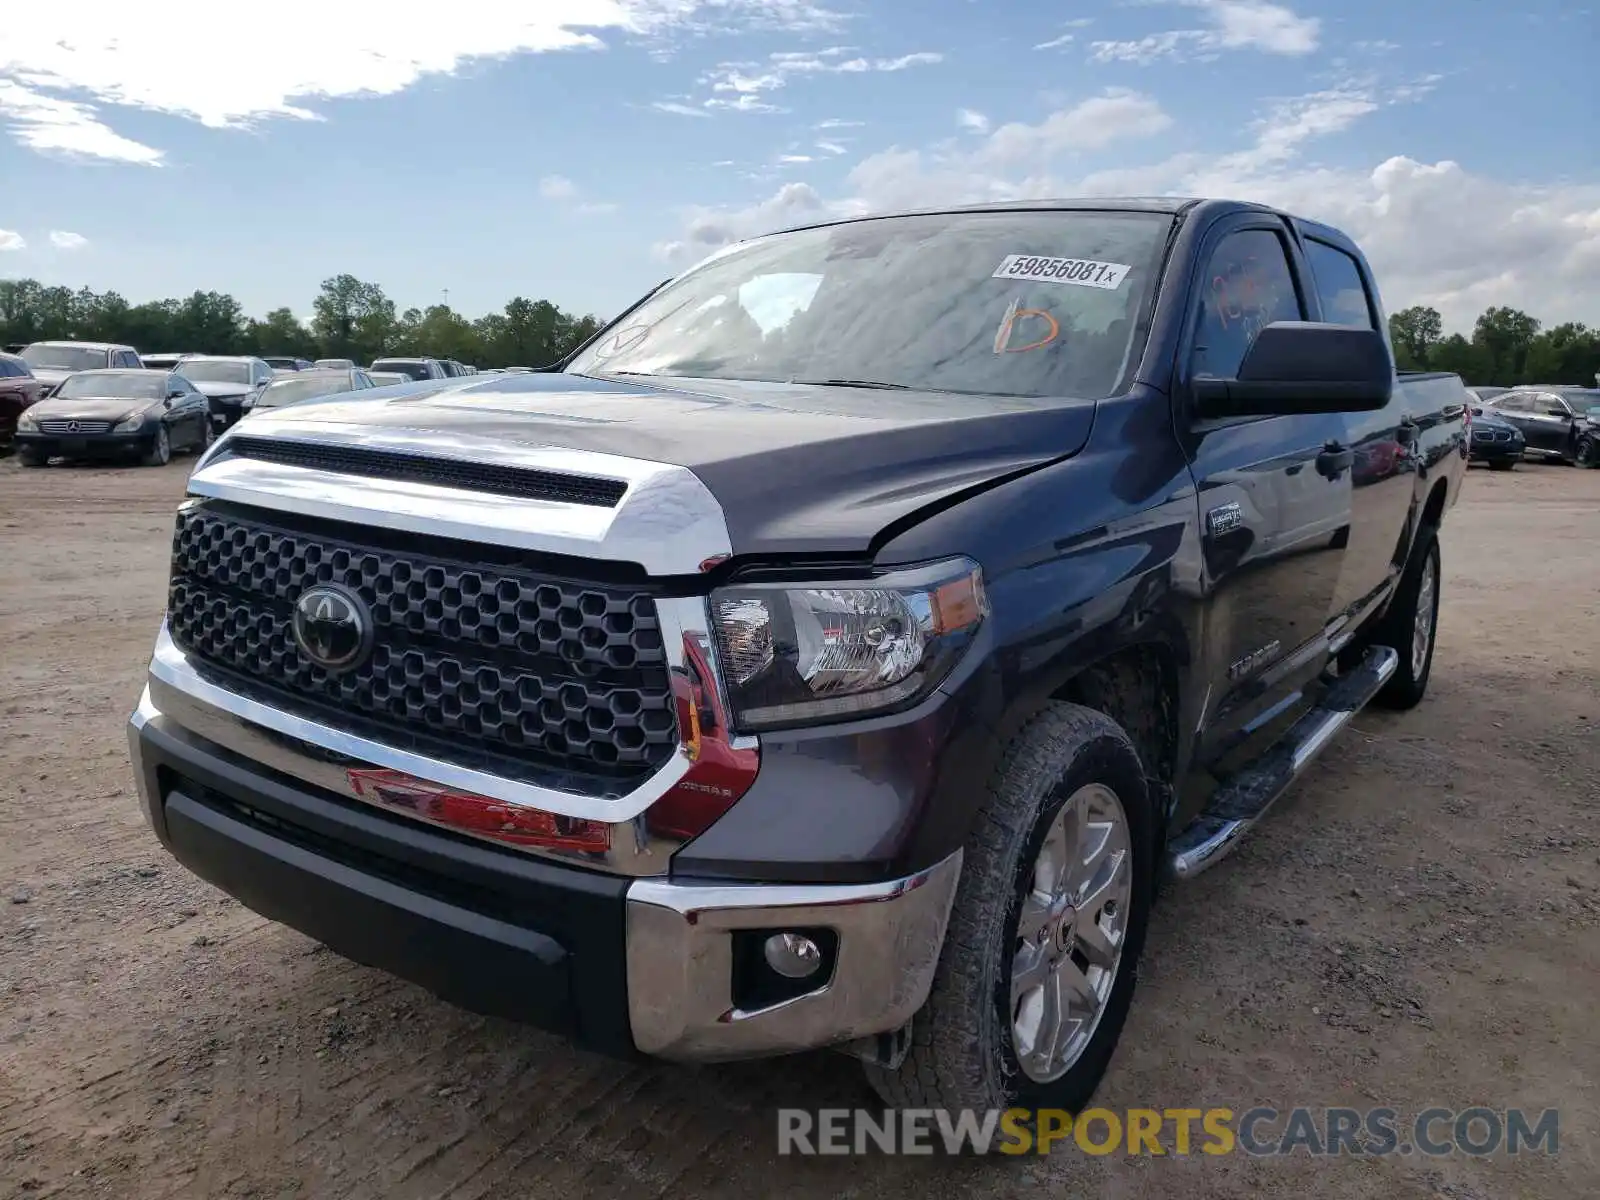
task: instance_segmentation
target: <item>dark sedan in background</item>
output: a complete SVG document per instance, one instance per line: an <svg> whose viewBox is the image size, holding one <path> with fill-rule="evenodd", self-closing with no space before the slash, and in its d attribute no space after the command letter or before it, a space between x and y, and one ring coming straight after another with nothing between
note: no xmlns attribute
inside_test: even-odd
<svg viewBox="0 0 1600 1200"><path fill-rule="evenodd" d="M1525 436L1527 453L1571 463L1581 461L1579 444L1587 425L1586 414L1590 408L1600 404L1600 390L1567 385L1519 385L1487 401L1495 415L1518 427Z"/></svg>
<svg viewBox="0 0 1600 1200"><path fill-rule="evenodd" d="M40 399L45 386L34 377L26 361L16 354L0 353L0 454L9 454L13 448L15 430L21 414Z"/></svg>
<svg viewBox="0 0 1600 1200"><path fill-rule="evenodd" d="M275 371L265 360L251 356L195 356L184 358L177 368L197 389L208 397L212 424L219 433L240 419L248 407L275 377Z"/></svg>
<svg viewBox="0 0 1600 1200"><path fill-rule="evenodd" d="M19 419L16 435L18 460L24 467L42 467L52 458L82 459L137 458L149 466L165 465L175 449L203 450L213 440L208 401L181 373L142 369L105 369L80 372L63 380L53 395L29 407Z"/></svg>
<svg viewBox="0 0 1600 1200"><path fill-rule="evenodd" d="M1525 450L1525 439L1520 429L1497 414L1493 408L1480 403L1475 403L1470 406L1472 414L1470 429L1470 451L1469 462L1485 462L1494 470L1512 470L1521 460Z"/></svg>

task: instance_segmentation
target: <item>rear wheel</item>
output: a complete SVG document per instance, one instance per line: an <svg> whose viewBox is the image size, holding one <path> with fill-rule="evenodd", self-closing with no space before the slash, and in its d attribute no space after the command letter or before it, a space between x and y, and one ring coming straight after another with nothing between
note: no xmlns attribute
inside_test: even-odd
<svg viewBox="0 0 1600 1200"><path fill-rule="evenodd" d="M1050 705L1013 740L990 786L964 850L963 868L938 969L927 1003L912 1022L910 1050L897 1069L868 1064L868 1078L885 1102L894 1107L1080 1109L1088 1103L1106 1069L1130 1007L1154 887L1156 823L1138 756L1126 733L1105 715L1077 705Z"/></svg>
<svg viewBox="0 0 1600 1200"><path fill-rule="evenodd" d="M1391 709L1409 709L1421 702L1431 673L1440 592L1441 562L1436 529L1425 526L1421 532L1393 602L1373 640L1396 649L1400 661L1395 673L1374 699L1374 704Z"/></svg>

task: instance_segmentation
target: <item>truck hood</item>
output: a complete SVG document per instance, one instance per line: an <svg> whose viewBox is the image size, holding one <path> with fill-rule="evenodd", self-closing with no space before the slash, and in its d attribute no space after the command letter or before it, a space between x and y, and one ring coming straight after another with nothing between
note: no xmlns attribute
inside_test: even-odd
<svg viewBox="0 0 1600 1200"><path fill-rule="evenodd" d="M321 426L434 433L458 445L477 441L596 452L688 468L702 481L723 510L734 555L867 555L880 534L965 494L1080 451L1092 427L1095 403L724 380L618 380L549 373L427 381L317 399L259 413L248 422L251 435L271 435L275 424L293 424L298 438Z"/></svg>

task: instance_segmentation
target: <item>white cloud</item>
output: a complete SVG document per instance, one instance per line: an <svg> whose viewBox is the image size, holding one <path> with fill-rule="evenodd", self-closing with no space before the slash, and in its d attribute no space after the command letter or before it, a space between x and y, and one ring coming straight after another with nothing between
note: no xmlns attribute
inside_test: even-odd
<svg viewBox="0 0 1600 1200"><path fill-rule="evenodd" d="M541 195L548 199L563 200L569 200L575 198L578 193L577 186L568 178L558 175L549 175L540 180L539 188Z"/></svg>
<svg viewBox="0 0 1600 1200"><path fill-rule="evenodd" d="M26 239L19 233L10 230L0 229L0 252L13 251L19 251L26 248Z"/></svg>
<svg viewBox="0 0 1600 1200"><path fill-rule="evenodd" d="M148 165L160 164L164 152L114 131L118 107L177 116L219 129L247 127L268 119L318 120L317 100L392 95L428 76L455 72L469 61L548 52L603 48L602 34L658 40L748 29L800 32L839 28L846 17L810 0L539 0L531 4L498 0L455 0L445 20L428 5L398 6L373 0L278 0L269 19L251 27L246 58L217 49L238 46L236 12L197 0L171 0L144 6L101 0L9 6L0 40L0 120L20 144L37 151Z"/></svg>
<svg viewBox="0 0 1600 1200"><path fill-rule="evenodd" d="M1249 49L1277 55L1302 56L1318 48L1321 26L1319 18L1301 16L1285 5L1265 0L1152 0L1198 10L1205 27L1171 30L1136 39L1095 41L1091 45L1091 57L1100 62L1124 62L1147 64L1163 59L1214 58L1223 51Z"/></svg>
<svg viewBox="0 0 1600 1200"><path fill-rule="evenodd" d="M761 113L777 113L787 111L767 98L771 93L784 89L794 77L830 74L856 74L872 72L899 72L915 66L936 64L943 61L943 54L924 51L889 58L854 57L850 47L836 46L816 51L774 52L762 61L722 62L704 73L699 81L712 93L702 103L708 109ZM817 128L835 128L847 123L835 125L824 122Z"/></svg>
<svg viewBox="0 0 1600 1200"><path fill-rule="evenodd" d="M816 149L833 156L841 156L848 153L847 147L837 141L821 140L815 143Z"/></svg>
<svg viewBox="0 0 1600 1200"><path fill-rule="evenodd" d="M866 122L858 120L850 120L835 118L830 118L816 123L813 128L819 130L833 130L847 128L855 128L864 127Z"/></svg>
<svg viewBox="0 0 1600 1200"><path fill-rule="evenodd" d="M978 133L986 133L990 128L990 119L982 113L975 110L963 108L957 111L956 122L962 129Z"/></svg>
<svg viewBox="0 0 1600 1200"><path fill-rule="evenodd" d="M776 161L782 165L792 165L807 164L816 160L811 156L802 154L783 154L778 156Z"/></svg>
<svg viewBox="0 0 1600 1200"><path fill-rule="evenodd" d="M1388 308L1427 303L1439 309L1450 328L1465 328L1489 304L1511 304L1549 321L1578 320L1600 325L1600 184L1540 184L1493 179L1449 160L1430 163L1402 155L1364 166L1321 167L1307 157L1316 140L1351 128L1370 112L1415 95L1415 84L1383 92L1351 86L1281 101L1253 127L1248 142L1231 150L1189 151L1160 160L1077 174L1068 168L1072 151L1157 131L1166 117L1151 101L1134 93L1110 93L1055 113L1036 125L1003 125L977 144L947 142L926 150L896 148L872 155L853 167L843 194L827 198L805 182L791 182L759 204L740 210L697 210L688 216L682 237L657 249L672 261L685 264L736 240L796 224L910 207L1074 195L1158 194L1219 196L1264 203L1339 227L1356 239L1372 260ZM1114 136L1101 132L1108 123L1122 131Z"/></svg>
<svg viewBox="0 0 1600 1200"><path fill-rule="evenodd" d="M1047 50L1062 47L1074 42L1076 39L1074 34L1068 33L1035 45L1034 50Z"/></svg>
<svg viewBox="0 0 1600 1200"><path fill-rule="evenodd" d="M51 245L59 249L72 251L83 248L88 244L88 239L82 235L71 231L51 230L48 235Z"/></svg>
<svg viewBox="0 0 1600 1200"><path fill-rule="evenodd" d="M709 118L711 114L702 108L678 101L657 101L652 103L651 107L660 112L683 116L699 118Z"/></svg>

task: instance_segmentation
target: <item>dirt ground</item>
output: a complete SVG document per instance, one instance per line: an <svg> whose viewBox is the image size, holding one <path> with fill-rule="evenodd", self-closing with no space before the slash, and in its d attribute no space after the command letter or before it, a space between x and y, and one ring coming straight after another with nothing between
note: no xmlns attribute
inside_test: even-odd
<svg viewBox="0 0 1600 1200"><path fill-rule="evenodd" d="M1410 714L1365 713L1226 865L1168 894L1155 919L1135 1008L1100 1099L1109 1108L1277 1105L1558 1107L1562 1118L1558 1157L1307 1159L1090 1157L1073 1150L1026 1160L776 1159L774 1107L870 1104L855 1064L832 1054L715 1068L620 1064L581 1053L544 1034L468 1015L256 917L170 862L137 815L123 733L162 611L171 514L191 464L182 458L165 469L26 471L0 460L0 1187L2 1197L770 1197L1159 1196L1305 1196L1469 1200L1595 1196L1600 1159L1600 472L1527 465L1511 475L1474 472L1444 531L1444 606L1430 698Z"/></svg>

